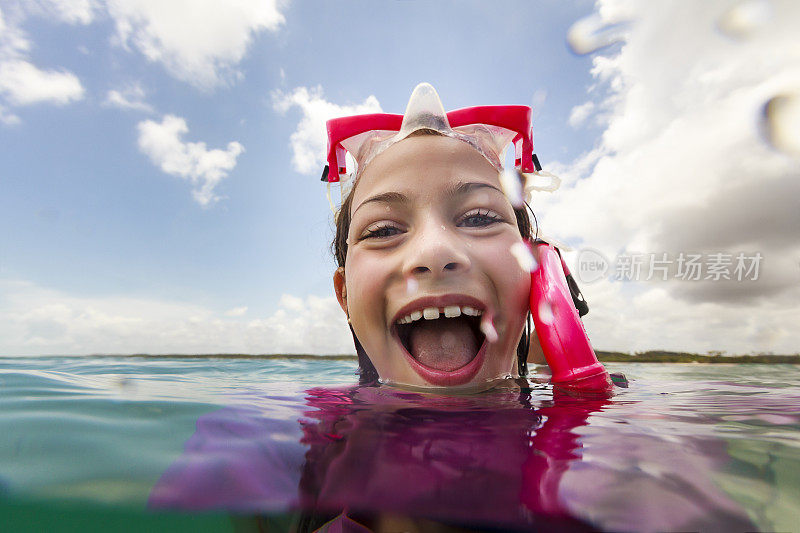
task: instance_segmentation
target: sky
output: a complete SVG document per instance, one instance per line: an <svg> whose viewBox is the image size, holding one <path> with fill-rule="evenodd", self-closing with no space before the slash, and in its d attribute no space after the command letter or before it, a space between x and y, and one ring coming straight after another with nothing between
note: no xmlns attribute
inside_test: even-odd
<svg viewBox="0 0 800 533"><path fill-rule="evenodd" d="M374 111L402 113L413 87L424 80L435 85L447 110L474 105L520 104L533 106L536 152L545 169L562 179L556 192L534 192L530 201L544 235L561 243L592 310L584 322L596 349L631 351L653 350L800 353L797 331L800 315L800 42L793 34L800 17L798 3L760 0L691 2L577 1L397 1L0 0L0 355L171 353L353 353L352 340L332 291L332 216L319 178L324 164L325 119Z"/></svg>

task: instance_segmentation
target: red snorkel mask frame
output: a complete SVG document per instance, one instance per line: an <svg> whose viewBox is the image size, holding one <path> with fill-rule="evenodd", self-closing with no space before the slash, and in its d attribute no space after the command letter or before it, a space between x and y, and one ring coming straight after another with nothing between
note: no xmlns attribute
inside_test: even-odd
<svg viewBox="0 0 800 533"><path fill-rule="evenodd" d="M506 105L502 106L475 106L452 111L446 113L450 128L454 130L460 127L472 125L484 125L500 127L515 133L511 142L515 145L515 167L526 173L542 170L533 151L533 138L530 107L519 105ZM346 150L341 143L345 140L370 131L400 132L404 115L378 113L351 116L332 119L327 121L327 132L328 142L327 165L321 180L330 183L339 182L342 176L346 175Z"/></svg>

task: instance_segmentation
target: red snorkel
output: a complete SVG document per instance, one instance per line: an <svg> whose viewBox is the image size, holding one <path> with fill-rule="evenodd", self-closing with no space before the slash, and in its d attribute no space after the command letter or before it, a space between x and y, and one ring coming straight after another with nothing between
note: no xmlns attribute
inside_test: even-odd
<svg viewBox="0 0 800 533"><path fill-rule="evenodd" d="M612 388L612 382L604 366L598 361L581 321L577 306L588 309L574 281L572 291L568 281L571 275L558 250L554 246L539 240L533 246L534 255L538 258L539 266L531 274L530 308L538 338L546 360L551 370L553 384L569 390L604 393Z"/></svg>

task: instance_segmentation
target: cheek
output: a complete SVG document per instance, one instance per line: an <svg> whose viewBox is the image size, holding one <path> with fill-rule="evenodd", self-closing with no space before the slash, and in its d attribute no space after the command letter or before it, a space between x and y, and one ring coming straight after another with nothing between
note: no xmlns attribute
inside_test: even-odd
<svg viewBox="0 0 800 533"><path fill-rule="evenodd" d="M499 302L503 309L511 314L526 314L528 309L531 283L531 277L530 273L522 269L519 263L510 252L511 245L520 240L515 238L496 246L488 247L481 253L481 260L498 291Z"/></svg>
<svg viewBox="0 0 800 533"><path fill-rule="evenodd" d="M517 370L516 362L517 346L523 330L529 307L529 299L531 283L531 275L521 267L510 251L511 245L520 240L517 235L484 251L480 256L484 269L496 291L498 314L496 325L501 339L498 344L489 346L488 359L479 379L489 379L508 374L514 375Z"/></svg>
<svg viewBox="0 0 800 533"><path fill-rule="evenodd" d="M516 269L510 269L506 278L507 282L502 290L505 292L505 298L507 302L507 308L504 304L509 313L516 314L522 317L526 316L529 308L529 304L531 281L530 273L523 271L518 265Z"/></svg>
<svg viewBox="0 0 800 533"><path fill-rule="evenodd" d="M381 378L395 378L398 371L393 365L387 349L386 324L386 301L392 278L392 272L389 266L389 261L372 253L360 253L356 251L348 256L346 264L346 275L348 295L348 309L355 333ZM395 365L402 360L395 358Z"/></svg>
<svg viewBox="0 0 800 533"><path fill-rule="evenodd" d="M509 252L507 260L502 263L502 267L510 288L515 294L519 294L526 297L530 294L531 278L530 272L524 270L517 260Z"/></svg>
<svg viewBox="0 0 800 533"><path fill-rule="evenodd" d="M357 251L348 256L346 267L346 274L348 297L348 303L355 313L356 309L362 312L369 309L382 299L388 275L386 262L370 256L370 254L362 254Z"/></svg>

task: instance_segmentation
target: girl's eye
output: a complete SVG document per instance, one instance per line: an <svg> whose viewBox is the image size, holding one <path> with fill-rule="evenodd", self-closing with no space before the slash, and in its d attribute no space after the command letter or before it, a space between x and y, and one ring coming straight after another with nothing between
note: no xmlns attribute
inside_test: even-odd
<svg viewBox="0 0 800 533"><path fill-rule="evenodd" d="M459 223L459 226L466 227L484 227L502 221L502 218L488 210L480 210L468 213L463 217Z"/></svg>
<svg viewBox="0 0 800 533"><path fill-rule="evenodd" d="M400 233L400 229L387 223L385 224L380 224L373 226L367 228L359 239L359 241L371 238L376 238L378 239L391 237Z"/></svg>

